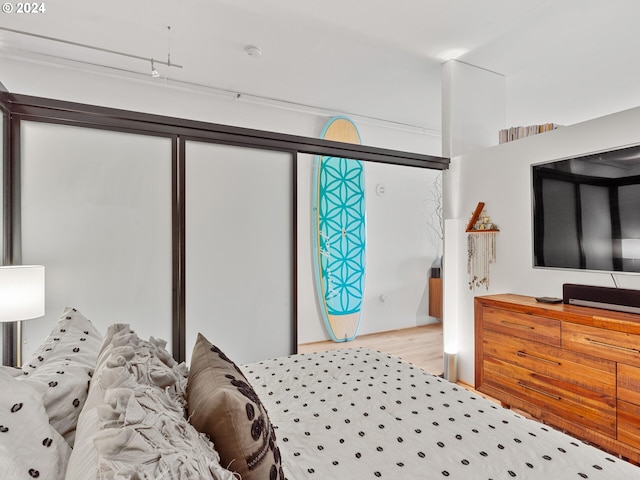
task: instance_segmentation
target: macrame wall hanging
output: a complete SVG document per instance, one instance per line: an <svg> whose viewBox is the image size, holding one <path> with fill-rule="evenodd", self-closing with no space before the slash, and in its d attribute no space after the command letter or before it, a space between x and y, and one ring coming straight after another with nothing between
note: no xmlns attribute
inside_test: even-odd
<svg viewBox="0 0 640 480"><path fill-rule="evenodd" d="M490 264L495 262L496 258L496 234L499 230L484 210L484 202L479 202L466 228L467 235L467 272L469 276L469 288L472 290L483 285L488 289L490 281Z"/></svg>

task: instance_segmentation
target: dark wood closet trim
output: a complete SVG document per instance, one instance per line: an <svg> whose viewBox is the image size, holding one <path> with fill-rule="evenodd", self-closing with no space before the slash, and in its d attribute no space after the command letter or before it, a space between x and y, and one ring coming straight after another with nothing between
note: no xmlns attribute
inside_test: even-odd
<svg viewBox="0 0 640 480"><path fill-rule="evenodd" d="M19 148L19 143L11 141L15 124L12 120L10 112L6 104L8 100L9 95L4 85L0 82L0 111L3 117L2 130L2 142L3 146L2 153L2 193L3 237L2 265L11 265L17 262L16 257L20 256L20 251L15 247L16 241L16 235L19 230L12 227L17 223L19 224L19 216L16 220L16 211L19 215L19 203L16 197L19 197L19 187L13 180L17 173L14 169L18 168L11 160L15 156L14 152L15 148ZM18 335L16 322L6 322L1 325L3 343L2 354L2 365L16 365L18 357L16 341Z"/></svg>
<svg viewBox="0 0 640 480"><path fill-rule="evenodd" d="M186 166L185 159L185 141L176 135L172 140L172 278L172 352L175 359L182 362L186 357L186 284L185 260L186 256L185 239L186 224L185 220L186 204L184 199Z"/></svg>
<svg viewBox="0 0 640 480"><path fill-rule="evenodd" d="M351 158L368 161L442 170L448 168L449 162L448 158L313 138L178 118L43 98L24 95L9 94L9 110L24 119L47 121L54 123L96 124L101 126L144 131L148 133L182 135L227 143L303 153Z"/></svg>

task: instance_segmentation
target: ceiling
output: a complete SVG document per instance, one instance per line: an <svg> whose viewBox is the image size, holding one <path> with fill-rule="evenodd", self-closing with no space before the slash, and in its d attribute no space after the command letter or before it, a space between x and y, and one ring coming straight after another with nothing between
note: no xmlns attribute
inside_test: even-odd
<svg viewBox="0 0 640 480"><path fill-rule="evenodd" d="M441 130L441 68L449 51L466 50L457 60L505 75L507 82L507 125L554 122L567 125L640 105L640 64L636 56L640 46L637 23L640 19L640 2L633 0L537 0L533 2L509 0L323 0L112 0L98 3L92 0L44 1L44 13L0 13L0 57L59 64L78 69L223 92L260 99L291 108L308 108L374 118L437 131ZM249 56L244 49L251 44L263 50L260 56ZM152 57L161 78L150 78Z"/></svg>

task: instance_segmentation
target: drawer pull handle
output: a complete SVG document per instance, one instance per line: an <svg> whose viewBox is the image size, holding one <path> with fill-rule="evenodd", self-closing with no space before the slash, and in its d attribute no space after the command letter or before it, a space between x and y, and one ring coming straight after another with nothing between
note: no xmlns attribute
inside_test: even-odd
<svg viewBox="0 0 640 480"><path fill-rule="evenodd" d="M533 330L534 328L533 326L525 325L520 324L503 320L500 322L504 325L529 330Z"/></svg>
<svg viewBox="0 0 640 480"><path fill-rule="evenodd" d="M586 338L587 341L597 346L599 346L616 349L619 350L636 354L640 353L640 350L621 346L598 341L588 338Z"/></svg>
<svg viewBox="0 0 640 480"><path fill-rule="evenodd" d="M561 364L560 362L554 361L544 358L540 357L527 353L523 351L518 351L516 356L528 358L555 365L560 366Z"/></svg>
<svg viewBox="0 0 640 480"><path fill-rule="evenodd" d="M525 382L518 381L517 383L524 388L532 391L546 396L556 400L559 401L563 398L559 396L558 396L537 388L531 386L524 383Z"/></svg>

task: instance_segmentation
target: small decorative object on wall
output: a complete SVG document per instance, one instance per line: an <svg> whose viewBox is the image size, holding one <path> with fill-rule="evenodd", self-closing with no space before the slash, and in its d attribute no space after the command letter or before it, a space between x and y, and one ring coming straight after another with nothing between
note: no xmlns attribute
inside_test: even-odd
<svg viewBox="0 0 640 480"><path fill-rule="evenodd" d="M479 202L467 225L466 231L468 235L467 264L467 272L469 275L469 288L472 290L483 285L487 290L489 286L490 268L490 264L495 262L496 256L496 234L499 230L484 210L484 202Z"/></svg>

